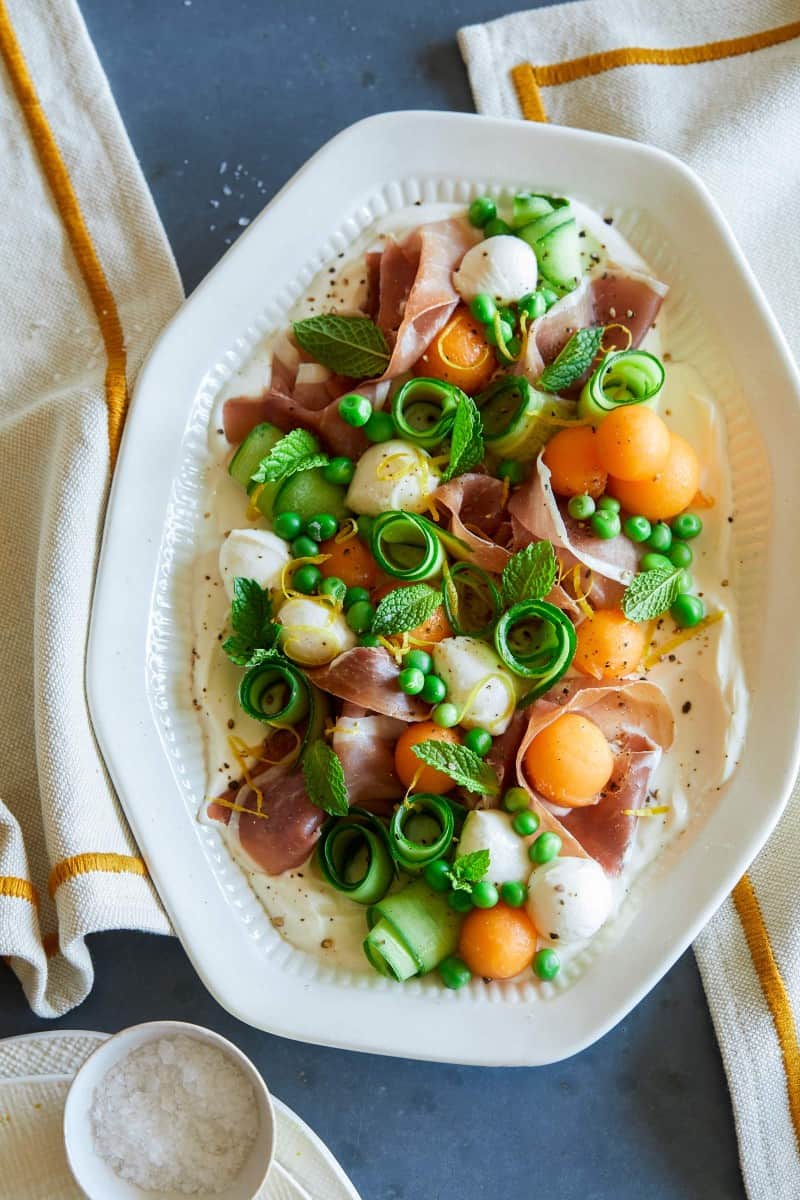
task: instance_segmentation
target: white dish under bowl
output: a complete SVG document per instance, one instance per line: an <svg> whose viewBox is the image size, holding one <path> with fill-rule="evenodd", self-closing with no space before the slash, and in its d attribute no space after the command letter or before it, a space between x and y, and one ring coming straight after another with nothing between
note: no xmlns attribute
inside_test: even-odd
<svg viewBox="0 0 800 1200"><path fill-rule="evenodd" d="M800 483L795 461L800 439L800 381L778 326L723 218L702 183L676 159L642 144L565 128L445 113L397 113L371 118L346 130L315 155L259 216L169 324L140 375L114 480L94 604L86 682L97 735L127 816L177 932L205 984L226 1008L250 1024L290 1037L365 1051L484 1065L535 1065L562 1059L588 1046L619 1021L665 973L718 907L776 825L796 773L800 719L800 641L795 635L798 562L794 552ZM752 705L745 751L733 778L637 883L617 922L556 986L500 982L448 993L435 977L399 985L377 976L346 974L293 949L279 936L216 831L195 821L205 790L201 732L191 701L190 575L194 541L202 519L201 467L206 460L208 417L223 387L267 331L277 326L313 275L381 214L417 200L467 201L476 194L533 187L574 196L607 214L670 286L667 308L670 351L698 367L711 384L725 415L735 500L733 587Z"/></svg>
<svg viewBox="0 0 800 1200"><path fill-rule="evenodd" d="M100 1044L78 1071L73 1080L65 1103L63 1123L65 1147L71 1172L89 1200L182 1200L184 1193L143 1189L117 1175L108 1163L99 1157L94 1149L90 1115L95 1091L107 1073L119 1062L143 1046L163 1038L182 1036L197 1040L222 1051L239 1069L252 1086L258 1112L259 1126L253 1145L235 1181L218 1195L218 1200L251 1200L260 1193L273 1162L275 1147L275 1116L270 1095L260 1074L250 1060L233 1044L215 1032L193 1024L174 1021L154 1021L130 1027L119 1032Z"/></svg>

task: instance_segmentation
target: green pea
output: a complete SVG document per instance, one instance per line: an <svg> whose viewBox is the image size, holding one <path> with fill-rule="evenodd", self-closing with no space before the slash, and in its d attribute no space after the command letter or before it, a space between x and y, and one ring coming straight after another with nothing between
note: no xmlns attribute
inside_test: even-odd
<svg viewBox="0 0 800 1200"><path fill-rule="evenodd" d="M361 601L370 601L370 593L366 588L360 587L348 587L345 594L344 603L344 608L347 610L354 604Z"/></svg>
<svg viewBox="0 0 800 1200"><path fill-rule="evenodd" d="M494 323L486 326L484 333L486 341L491 345L496 347L498 343L497 333ZM513 329L506 321L500 321L500 332L504 345L513 337Z"/></svg>
<svg viewBox="0 0 800 1200"><path fill-rule="evenodd" d="M498 478L503 479L507 478L511 485L517 485L523 482L527 473L523 464L513 459L503 459L498 465L496 474Z"/></svg>
<svg viewBox="0 0 800 1200"><path fill-rule="evenodd" d="M364 427L364 432L369 441L379 443L392 439L395 435L395 429L394 422L390 413L377 411L372 413Z"/></svg>
<svg viewBox="0 0 800 1200"><path fill-rule="evenodd" d="M496 205L494 201L491 197L485 195L476 198L470 205L468 211L468 215L470 223L477 228L481 228L496 217Z"/></svg>
<svg viewBox="0 0 800 1200"><path fill-rule="evenodd" d="M425 681L425 674L415 667L407 667L400 671L398 678L398 685L401 691L408 695L417 695L422 691Z"/></svg>
<svg viewBox="0 0 800 1200"><path fill-rule="evenodd" d="M703 524L701 518L695 514L686 512L674 518L671 524L672 531L675 536L684 540L690 540L699 535L703 528Z"/></svg>
<svg viewBox="0 0 800 1200"><path fill-rule="evenodd" d="M620 501L611 496L603 495L597 502L597 509L614 513L619 513L621 508Z"/></svg>
<svg viewBox="0 0 800 1200"><path fill-rule="evenodd" d="M380 639L376 635L369 633L359 636L359 645L375 648L381 645Z"/></svg>
<svg viewBox="0 0 800 1200"><path fill-rule="evenodd" d="M306 523L304 531L318 542L326 541L334 537L338 530L338 521L332 514L326 513L322 513L311 517Z"/></svg>
<svg viewBox="0 0 800 1200"><path fill-rule="evenodd" d="M567 507L569 515L576 520L587 520L596 512L596 505L594 500L589 494L580 494L570 498Z"/></svg>
<svg viewBox="0 0 800 1200"><path fill-rule="evenodd" d="M489 294L483 293L479 293L470 303L470 311L472 315L476 320L485 325L493 321L497 310L495 302Z"/></svg>
<svg viewBox="0 0 800 1200"><path fill-rule="evenodd" d="M430 673L426 675L421 694L422 699L427 703L435 705L439 704L445 699L446 693L446 685L440 677L434 674Z"/></svg>
<svg viewBox="0 0 800 1200"><path fill-rule="evenodd" d="M432 656L425 651L420 649L411 649L403 656L403 665L407 668L415 668L422 672L423 675L427 675L431 672L433 665Z"/></svg>
<svg viewBox="0 0 800 1200"><path fill-rule="evenodd" d="M500 890L500 894L503 901L509 906L515 908L522 907L525 903L528 893L527 887L523 882L515 881L509 881L502 884Z"/></svg>
<svg viewBox="0 0 800 1200"><path fill-rule="evenodd" d="M634 515L627 518L624 522L623 529L627 537L635 543L641 543L646 541L650 536L652 529L650 521L645 517L638 515Z"/></svg>
<svg viewBox="0 0 800 1200"><path fill-rule="evenodd" d="M684 592L678 596L670 609L670 614L677 625L681 628L692 628L701 622L705 615L704 603L700 598Z"/></svg>
<svg viewBox="0 0 800 1200"><path fill-rule="evenodd" d="M338 412L344 422L353 427L358 428L366 425L371 416L373 411L371 402L367 398L356 393L350 393L341 398L338 405Z"/></svg>
<svg viewBox="0 0 800 1200"><path fill-rule="evenodd" d="M681 594L689 593L693 590L694 584L693 576L688 569L683 569L679 584L679 590Z"/></svg>
<svg viewBox="0 0 800 1200"><path fill-rule="evenodd" d="M672 532L669 526L663 522L659 522L652 526L651 533L647 540L647 544L651 550L664 554L670 549L672 542Z"/></svg>
<svg viewBox="0 0 800 1200"><path fill-rule="evenodd" d="M292 580L293 587L299 592L306 594L311 594L315 592L322 579L322 575L318 567L312 564L305 564L296 570L293 575Z"/></svg>
<svg viewBox="0 0 800 1200"><path fill-rule="evenodd" d="M674 540L670 549L668 552L668 556L673 565L677 567L689 567L693 561L694 556L691 547L685 542Z"/></svg>
<svg viewBox="0 0 800 1200"><path fill-rule="evenodd" d="M549 288L541 288L540 293L542 296L548 309L552 307L559 299L558 293Z"/></svg>
<svg viewBox="0 0 800 1200"><path fill-rule="evenodd" d="M458 990L469 983L472 978L472 973L465 963L455 955L443 960L439 965L439 972L443 983L448 989Z"/></svg>
<svg viewBox="0 0 800 1200"><path fill-rule="evenodd" d="M640 561L639 566L642 571L648 571L658 569L663 569L672 570L672 564L667 556L654 552L648 552L643 555Z"/></svg>
<svg viewBox="0 0 800 1200"><path fill-rule="evenodd" d="M336 456L321 471L326 481L332 484L346 486L351 482L355 472L355 465L351 459L343 456Z"/></svg>
<svg viewBox="0 0 800 1200"><path fill-rule="evenodd" d="M319 545L314 539L305 535L299 535L291 544L291 552L294 558L309 557L316 557L319 553Z"/></svg>
<svg viewBox="0 0 800 1200"><path fill-rule="evenodd" d="M450 728L458 724L459 716L458 710L454 704L447 702L437 704L432 713L432 719L434 723L443 728Z"/></svg>
<svg viewBox="0 0 800 1200"><path fill-rule="evenodd" d="M512 820L512 827L519 836L529 836L536 832L540 822L538 815L529 809L522 811L518 811L514 816Z"/></svg>
<svg viewBox="0 0 800 1200"><path fill-rule="evenodd" d="M507 235L512 233L511 227L503 220L495 216L484 224L483 229L485 237L492 237L502 235Z"/></svg>
<svg viewBox="0 0 800 1200"><path fill-rule="evenodd" d="M357 634L363 634L369 632L375 613L375 609L369 601L360 600L347 609L345 616L348 626Z"/></svg>
<svg viewBox="0 0 800 1200"><path fill-rule="evenodd" d="M595 536L603 540L609 540L618 536L621 531L621 523L618 514L599 508L590 519L590 526Z"/></svg>
<svg viewBox="0 0 800 1200"><path fill-rule="evenodd" d="M427 864L423 871L423 875L426 882L431 889L437 892L443 893L450 890L450 866L444 859L438 859Z"/></svg>
<svg viewBox="0 0 800 1200"><path fill-rule="evenodd" d="M544 314L547 308L547 304L541 292L537 291L524 295L518 302L518 308L521 312L525 312L530 320L535 320Z"/></svg>
<svg viewBox="0 0 800 1200"><path fill-rule="evenodd" d="M479 728L472 728L464 735L463 744L469 749L481 757L485 757L492 748L492 737L485 729Z"/></svg>
<svg viewBox="0 0 800 1200"><path fill-rule="evenodd" d="M536 952L533 962L533 970L539 979L545 981L550 981L556 977L560 969L560 961L556 951L550 948L543 948Z"/></svg>
<svg viewBox="0 0 800 1200"><path fill-rule="evenodd" d="M474 906L470 892L463 889L451 891L447 898L447 902L454 911L461 913L468 913Z"/></svg>
<svg viewBox="0 0 800 1200"><path fill-rule="evenodd" d="M343 604L347 589L344 581L337 577L328 577L323 579L319 587L320 594L330 596L335 600L337 604Z"/></svg>
<svg viewBox="0 0 800 1200"><path fill-rule="evenodd" d="M528 849L528 855L531 861L536 864L544 864L557 857L562 847L562 841L558 834L551 832L544 832L538 836Z"/></svg>
<svg viewBox="0 0 800 1200"><path fill-rule="evenodd" d="M495 907L499 901L499 893L497 887L489 881L483 880L473 885L472 892L472 899L475 906L484 909Z"/></svg>
<svg viewBox="0 0 800 1200"><path fill-rule="evenodd" d="M296 512L284 512L275 517L273 524L275 533L282 538L290 542L300 534L303 525L302 518Z"/></svg>
<svg viewBox="0 0 800 1200"><path fill-rule="evenodd" d="M530 797L527 791L521 787L512 787L506 791L502 799L502 806L507 812L514 813L529 809L530 805Z"/></svg>

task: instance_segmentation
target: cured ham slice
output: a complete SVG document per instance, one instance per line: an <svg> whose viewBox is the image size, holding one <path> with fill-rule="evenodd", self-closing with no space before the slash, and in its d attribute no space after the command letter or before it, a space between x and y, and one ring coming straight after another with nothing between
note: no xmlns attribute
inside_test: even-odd
<svg viewBox="0 0 800 1200"><path fill-rule="evenodd" d="M532 539L549 539L556 548L565 569L578 561L595 575L625 586L637 571L638 557L634 544L626 537L604 540L597 538L569 516L565 506L561 506L550 485L551 474L540 453L530 479L515 492L508 505L514 524L514 549L520 548ZM596 580L593 600L601 605L612 603L620 597L621 589L605 589Z"/></svg>
<svg viewBox="0 0 800 1200"><path fill-rule="evenodd" d="M615 875L620 872L628 852L638 819L629 813L644 806L653 772L660 761L661 755L673 742L674 724L669 705L657 685L644 681L588 686L577 680L564 684L553 694L536 702L529 710L527 728L519 744L516 762L518 780L531 794L534 808L540 818L540 828L558 833L563 843L563 853L595 858L608 874ZM557 808L539 795L525 775L524 757L528 747L539 732L566 711L582 713L598 725L614 751L615 765L611 780L594 805L576 809Z"/></svg>
<svg viewBox="0 0 800 1200"><path fill-rule="evenodd" d="M577 289L564 297L533 324L525 358L518 371L535 383L546 366L558 355L574 332L579 329L598 324L608 325L619 324L630 330L633 348L639 346L655 320L669 287L646 273L610 266L600 274L585 277ZM607 344L628 345L622 330L610 330Z"/></svg>
<svg viewBox="0 0 800 1200"><path fill-rule="evenodd" d="M317 687L353 704L362 705L373 712L405 722L426 720L430 707L418 697L407 695L400 690L397 682L399 669L387 651L381 647L357 646L339 655L325 666L307 670L307 675Z"/></svg>
<svg viewBox="0 0 800 1200"><path fill-rule="evenodd" d="M447 510L450 514L449 531L467 543L471 551L471 561L485 570L499 574L511 555L497 539L508 539L510 532L504 504L504 487L501 480L484 474L467 473L439 487L434 494L434 502Z"/></svg>
<svg viewBox="0 0 800 1200"><path fill-rule="evenodd" d="M401 243L389 242L384 250L380 267L380 298L377 321L393 346L391 360L382 378L391 379L411 369L449 319L461 299L452 284L452 275L466 251L483 236L461 216L420 226Z"/></svg>
<svg viewBox="0 0 800 1200"><path fill-rule="evenodd" d="M254 812L258 809L258 788L263 798L262 815L249 815L210 800L206 812L208 817L227 825L227 836L235 840L254 870L273 876L298 867L309 858L327 815L308 799L301 769L290 770L272 765L257 771L251 775L253 787L244 781L237 787L230 787L221 798Z"/></svg>
<svg viewBox="0 0 800 1200"><path fill-rule="evenodd" d="M369 712L361 706L345 703L333 731L332 746L342 762L350 803L385 816L390 815L394 801L403 797L406 789L395 774L394 765L395 743L406 727L403 721Z"/></svg>

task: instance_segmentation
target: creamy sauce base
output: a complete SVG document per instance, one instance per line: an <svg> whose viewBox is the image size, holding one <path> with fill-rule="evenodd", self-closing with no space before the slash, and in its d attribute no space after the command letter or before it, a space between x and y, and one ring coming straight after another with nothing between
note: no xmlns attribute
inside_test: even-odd
<svg viewBox="0 0 800 1200"><path fill-rule="evenodd" d="M675 741L655 772L651 787L656 805L670 805L667 813L639 819L630 853L619 877L613 881L616 913L601 934L604 942L635 879L714 797L736 767L744 742L748 704L737 634L731 545L732 495L722 419L706 382L694 367L666 359L666 382L659 399L659 411L670 428L691 442L704 466L700 489L715 502L702 513L704 531L692 543L695 586L710 614L724 609L724 618L684 643L646 676L663 689L675 718ZM194 702L203 727L208 795L219 795L241 773L228 741L232 734L252 747L262 742L265 727L242 712L235 699L241 672L220 650L230 606L218 569L219 546L230 529L264 525L261 518L250 522L243 490L226 472L232 450L222 431L221 407L229 396L260 393L269 381L273 351L283 335L278 330L265 338L247 362L235 373L219 397L209 426L209 455L205 470L205 518L198 545L193 578ZM274 878L255 870L235 837L238 821L235 812L229 826L207 821L222 834L280 934L295 947L349 970L370 973L361 946L366 930L365 909L338 894L322 879L313 857L299 869ZM363 252L381 244L381 234L402 235L421 223L463 212L462 205L434 204L411 207L386 216L356 242L347 256L322 269L287 317L287 322L327 311L356 312L366 293ZM623 237L586 206L572 202L585 236L580 240L587 267L597 265L591 256L640 269L648 268ZM662 315L642 346L660 356L668 347ZM653 635L656 646L674 637L674 623L667 617ZM564 964L581 953L585 943L560 949Z"/></svg>

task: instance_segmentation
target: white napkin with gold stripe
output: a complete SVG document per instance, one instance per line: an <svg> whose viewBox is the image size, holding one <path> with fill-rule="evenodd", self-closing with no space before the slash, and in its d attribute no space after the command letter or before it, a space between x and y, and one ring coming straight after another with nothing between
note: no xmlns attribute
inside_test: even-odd
<svg viewBox="0 0 800 1200"><path fill-rule="evenodd" d="M94 741L85 698L84 658L94 573L109 483L131 384L157 333L183 299L180 280L155 209L78 10L70 0L0 0L0 155L3 183L3 218L0 224L0 278L3 282L4 337L0 341L0 591L0 952L17 974L37 1015L56 1017L82 1001L92 985L93 971L84 935L100 930L129 927L164 933L170 929L119 808Z"/></svg>
<svg viewBox="0 0 800 1200"><path fill-rule="evenodd" d="M800 354L800 290L797 285L796 231L800 221L800 24L797 0L702 0L678 0L663 6L647 0L589 0L514 15L459 31L477 108L484 113L566 124L650 142L675 154L693 166L716 196L748 256L796 354ZM730 1083L745 1183L751 1200L797 1200L800 1195L800 1062L797 1019L800 1012L800 891L797 880L800 845L800 792L796 789L780 826L761 855L694 945Z"/></svg>

